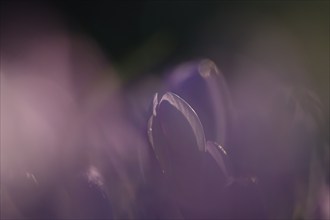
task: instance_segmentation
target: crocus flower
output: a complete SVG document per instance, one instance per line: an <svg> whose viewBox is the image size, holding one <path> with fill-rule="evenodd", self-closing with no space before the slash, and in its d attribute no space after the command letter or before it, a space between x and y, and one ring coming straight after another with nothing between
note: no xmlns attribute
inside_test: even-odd
<svg viewBox="0 0 330 220"><path fill-rule="evenodd" d="M241 82L234 90L236 96L232 98L224 78L211 60L203 60L198 62L190 62L176 68L169 76L164 92L154 95L152 113L148 123L149 140L157 158L166 184L162 185L170 195L170 199L178 208L182 216L186 218L290 218L294 216L317 217L317 193L322 179L327 177L326 171L312 166L318 158L324 163L330 160L321 158L326 154L326 139L323 112L324 107L314 92L308 88L279 80L276 76L264 75ZM310 191L306 198L297 190ZM240 209L239 213L234 211Z"/></svg>
<svg viewBox="0 0 330 220"><path fill-rule="evenodd" d="M177 206L184 218L243 217L230 211L229 206L238 201L247 201L245 197L251 198L251 188L243 191L241 187L250 185L257 180L250 178L237 178L233 176L231 161L225 149L217 142L224 143L228 117L226 104L230 104L229 94L224 79L217 70L215 64L208 60L202 60L196 70L196 66L187 65L188 69L174 72L170 78L174 83L169 87L187 98L185 99L173 92L165 92L161 97L156 93L153 100L152 114L148 122L148 132L149 140L160 165L160 169L163 174L171 199ZM241 203L242 208L241 214L245 216L255 216L255 206ZM263 216L262 211L258 211L259 217ZM194 108L190 103L194 103ZM241 195L237 194L238 190Z"/></svg>

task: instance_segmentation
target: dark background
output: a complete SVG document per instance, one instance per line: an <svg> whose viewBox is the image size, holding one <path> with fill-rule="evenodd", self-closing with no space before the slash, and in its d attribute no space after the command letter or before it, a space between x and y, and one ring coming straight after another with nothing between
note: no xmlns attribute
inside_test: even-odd
<svg viewBox="0 0 330 220"><path fill-rule="evenodd" d="M42 11L46 8L63 18L71 31L78 34L84 34L95 40L111 62L125 79L132 79L152 73L158 74L168 67L176 65L185 61L200 58L209 58L215 61L227 78L231 75L238 55L249 41L251 34L265 27L277 26L286 30L296 38L298 43L301 47L301 55L306 61L306 70L311 74L316 86L320 83L323 93L328 91L329 65L329 1L54 1L14 1L1 1L2 12L9 13L18 7L28 7L37 12ZM287 51L281 51L284 55Z"/></svg>
<svg viewBox="0 0 330 220"><path fill-rule="evenodd" d="M202 50L202 45L217 45L228 51L232 51L240 45L234 45L239 43L239 39L245 37L238 31L234 32L239 27L251 24L254 20L273 19L278 19L282 12L291 6L284 2L278 1L55 1L49 4L66 17L73 29L87 33L97 40L112 60L116 62L125 59L126 55L145 43L155 34L160 32L166 35L164 41L169 40L174 45L169 55L166 60L183 60L203 56L208 56L209 52ZM304 3L298 1L296 4Z"/></svg>

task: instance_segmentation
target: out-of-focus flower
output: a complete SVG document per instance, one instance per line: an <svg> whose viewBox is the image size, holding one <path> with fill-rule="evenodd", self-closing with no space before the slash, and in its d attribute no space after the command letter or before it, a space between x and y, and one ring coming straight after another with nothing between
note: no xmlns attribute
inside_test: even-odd
<svg viewBox="0 0 330 220"><path fill-rule="evenodd" d="M135 131L124 118L117 93L119 84L108 62L90 39L70 33L62 23L52 16L49 8L35 9L29 3L16 9L14 4L12 10L1 22L1 70L0 77L1 87L0 98L1 172L1 218L71 219L91 218L108 218L130 212L132 208L127 203L133 203L135 181L128 178L129 169L127 165L137 158L137 154L131 154L128 146L135 150L133 146L140 145L136 135L124 143L119 140L125 132L134 135ZM112 121L105 127L104 121ZM122 172L121 176L112 174Z"/></svg>
<svg viewBox="0 0 330 220"><path fill-rule="evenodd" d="M191 152L194 148L198 155L201 152L208 152L216 159L225 179L229 181L230 177L227 170L227 166L224 161L224 157L226 157L226 151L218 144L211 142L206 142L203 126L198 116L193 108L184 100L179 96L173 93L169 92L163 95L159 101L158 98L158 93L155 94L153 102L153 113L148 122L148 131L149 139L164 172L172 173L176 170L171 163L171 161L175 161L175 158L179 153L173 153L173 151L183 151L179 155L185 156L178 161L190 160L188 152ZM159 128L165 137L160 143L159 130ZM198 161L198 156L190 159L195 162L194 163ZM174 149L168 149L172 146ZM183 129L179 127L183 125ZM175 147L176 145L181 147Z"/></svg>
<svg viewBox="0 0 330 220"><path fill-rule="evenodd" d="M149 138L156 155L158 159L163 173L168 177L167 181L170 189L174 191L168 192L176 198L174 199L180 208L184 210L182 214L186 217L196 215L200 216L200 212L204 212L203 207L205 203L203 196L205 196L202 177L203 173L203 157L206 152L215 158L220 167L218 175L223 182L229 181L230 178L227 173L227 166L224 162L225 152L220 146L206 142L203 127L197 115L190 105L174 93L165 93L159 101L156 93L154 100L153 114L149 120Z"/></svg>
<svg viewBox="0 0 330 220"><path fill-rule="evenodd" d="M170 195L170 199L178 207L183 216L189 218L193 216L205 217L234 218L288 218L299 215L307 218L320 216L322 211L316 211L320 184L326 176L328 156L327 147L324 147L327 135L322 103L311 89L282 80L271 74L253 74L243 80L239 78L233 84L234 97L231 96L227 84L213 62L209 60L182 64L171 73L163 91L153 97L152 114L148 122L149 130L149 139L162 171L165 184L162 185ZM305 195L296 192L299 187L304 191L310 191ZM234 213L233 207L240 208L241 214ZM324 210L323 203L318 209ZM226 185L229 181L233 184Z"/></svg>
<svg viewBox="0 0 330 220"><path fill-rule="evenodd" d="M207 139L213 137L220 142L224 142L226 126L224 122L228 121L226 104L230 105L226 85L222 78L217 71L214 63L208 60L204 60L198 64L199 69L191 64L177 70L171 76L172 87L192 102L198 111L187 101L175 93L167 92L159 98L156 92L153 101L152 114L148 122L148 136L163 173L170 198L179 208L182 215L186 218L198 217L215 218L237 217L241 216L262 217L262 210L255 211L256 204L260 201L255 201L251 204L242 202L253 198L251 194L245 199L249 192L255 192L250 187L256 180L252 178L233 178L232 166L225 149L213 140ZM234 214L228 207L239 200L243 210L241 214ZM248 185L249 190L240 190ZM210 133L206 136L205 126ZM199 118L203 114L204 121ZM239 190L241 195L236 194ZM254 194L254 198L259 197Z"/></svg>
<svg viewBox="0 0 330 220"><path fill-rule="evenodd" d="M231 129L233 117L233 112L234 110L231 101L230 93L225 79L223 75L212 60L207 59L203 59L184 63L180 65L173 70L167 79L166 86L168 91L171 91L177 94L189 103L198 115L203 125L205 132L206 139L215 141L225 147L228 143L228 138Z"/></svg>

